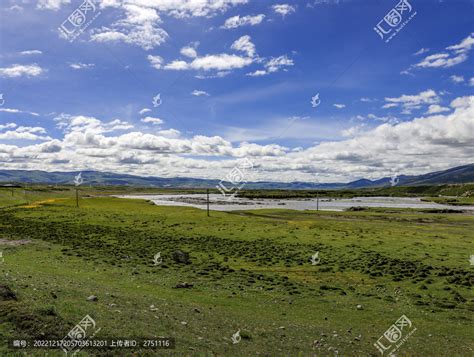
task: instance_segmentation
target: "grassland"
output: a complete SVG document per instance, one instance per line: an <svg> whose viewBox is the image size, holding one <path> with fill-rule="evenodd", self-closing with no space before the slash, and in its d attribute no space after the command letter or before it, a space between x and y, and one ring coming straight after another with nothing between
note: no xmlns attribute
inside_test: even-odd
<svg viewBox="0 0 474 357"><path fill-rule="evenodd" d="M0 265L0 286L7 287L16 294L16 300L7 297L0 287L0 340L13 337L61 338L88 313L102 330L96 337L167 336L176 338L176 352L189 355L249 356L260 355L350 355L374 356L380 354L372 344L403 314L407 315L418 330L400 348L400 355L433 356L472 356L474 348L472 329L474 316L473 267L468 263L473 247L474 216L466 214L437 214L411 210L369 210L350 212L268 210L229 212L212 212L209 218L203 210L180 207L158 207L141 200L125 200L105 196L107 189L85 189L77 209L73 190L45 188L41 190L3 192L0 199L0 237L10 242L21 239L31 241L23 245L0 244L4 260ZM190 253L190 264L181 264L171 258L176 249ZM230 337L240 328L242 341L233 345ZM321 262L311 265L310 256L318 251ZM152 259L158 251L164 263L155 266ZM178 289L175 285L185 282L193 284L192 288ZM3 343L0 347L0 355L12 352ZM98 355L98 350L85 350L83 354ZM86 301L91 294L99 297L96 302ZM40 354L40 350L28 349L29 354ZM50 354L64 354L53 349Z"/></svg>

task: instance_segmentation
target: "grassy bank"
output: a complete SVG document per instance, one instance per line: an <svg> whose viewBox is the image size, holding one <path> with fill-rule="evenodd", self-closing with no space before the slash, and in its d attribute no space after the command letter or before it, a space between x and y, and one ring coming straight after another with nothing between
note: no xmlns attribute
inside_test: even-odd
<svg viewBox="0 0 474 357"><path fill-rule="evenodd" d="M369 210L350 212L267 210L232 212L211 212L209 219L202 210L180 207L156 207L144 201L95 196L92 192L80 200L80 209L75 208L74 191L30 192L27 198L1 196L0 237L10 242L17 239L29 240L28 244L16 245L0 243L4 261L0 266L0 285L7 286L16 296L17 300L0 295L0 339L19 336L61 338L88 313L101 329L96 337L167 336L176 338L176 351L191 354L203 353L230 356L298 354L307 355L376 355L380 352L372 345L404 313L418 329L400 349L400 354L471 356L474 346L471 330L474 307L472 291L473 269L468 260L471 253L474 216L462 214L437 214L406 210ZM177 249L190 253L190 264L182 264L172 258ZM233 345L231 337L239 329L242 341ZM313 266L309 258L319 251L320 263ZM158 251L164 262L156 266L152 260ZM175 288L183 281L193 285L189 288ZM97 301L86 301L91 294L97 296ZM0 353L6 353L8 348L1 344ZM85 354L97 354L96 350L85 350ZM29 349L32 354L39 354L39 350Z"/></svg>

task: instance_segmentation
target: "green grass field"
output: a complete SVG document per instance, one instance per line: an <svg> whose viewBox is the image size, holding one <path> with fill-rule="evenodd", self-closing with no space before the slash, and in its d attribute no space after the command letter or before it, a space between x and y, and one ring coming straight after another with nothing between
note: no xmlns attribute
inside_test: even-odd
<svg viewBox="0 0 474 357"><path fill-rule="evenodd" d="M31 240L25 245L0 244L4 262L0 259L0 340L11 338L62 339L86 314L90 315L101 329L95 338L118 337L175 337L176 347L173 351L149 350L150 355L176 352L186 355L247 356L263 355L310 356L316 355L371 356L381 355L373 344L403 314L409 318L416 330L398 350L398 355L435 356L474 356L473 324L474 298L472 291L474 265L470 265L469 258L473 251L474 214L437 214L411 210L369 210L350 212L267 210L228 212L211 212L210 218L200 209L177 207L157 207L145 201L113 198L89 193L80 200L80 208L75 207L74 191L46 190L25 192L17 190L12 198L7 189L0 193L0 240ZM190 253L190 264L179 264L171 257L177 249ZM29 355L64 354L58 350L44 350L29 348ZM83 355L118 354L117 350L86 350ZM0 356L15 352L4 343L0 347ZM320 264L312 265L309 258L319 251ZM164 261L159 265L154 265L153 258L159 251ZM232 344L231 336L239 330L242 340ZM6 287L16 294L16 300L5 295ZM175 288L184 281L194 285L190 288ZM99 297L96 302L86 301L91 294ZM133 350L140 354L148 351Z"/></svg>

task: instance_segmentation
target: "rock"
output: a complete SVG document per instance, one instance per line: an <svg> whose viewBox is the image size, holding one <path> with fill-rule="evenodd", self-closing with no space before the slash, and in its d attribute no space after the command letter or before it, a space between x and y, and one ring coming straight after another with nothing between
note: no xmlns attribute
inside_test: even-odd
<svg viewBox="0 0 474 357"><path fill-rule="evenodd" d="M185 326L188 324L186 321L181 321L181 324Z"/></svg>
<svg viewBox="0 0 474 357"><path fill-rule="evenodd" d="M176 263L185 264L190 264L190 260L189 253L181 251L182 250L178 250L172 253L172 258Z"/></svg>
<svg viewBox="0 0 474 357"><path fill-rule="evenodd" d="M362 337L360 334L358 337L357 335L354 339L354 340L359 341L360 341Z"/></svg>
<svg viewBox="0 0 474 357"><path fill-rule="evenodd" d="M0 284L0 301L13 300L17 300L16 294L6 285Z"/></svg>
<svg viewBox="0 0 474 357"><path fill-rule="evenodd" d="M181 283L179 283L174 287L177 288L192 288L193 286L193 284L185 282Z"/></svg>
<svg viewBox="0 0 474 357"><path fill-rule="evenodd" d="M198 308L194 308L194 312L198 313L202 313L201 312Z"/></svg>
<svg viewBox="0 0 474 357"><path fill-rule="evenodd" d="M356 306L357 310L363 310L363 306L359 304Z"/></svg>
<svg viewBox="0 0 474 357"><path fill-rule="evenodd" d="M94 302L98 301L98 297L94 295L92 295L88 297L87 300L88 301Z"/></svg>
<svg viewBox="0 0 474 357"><path fill-rule="evenodd" d="M150 305L150 310L153 311L158 311L158 307L157 309L154 305Z"/></svg>

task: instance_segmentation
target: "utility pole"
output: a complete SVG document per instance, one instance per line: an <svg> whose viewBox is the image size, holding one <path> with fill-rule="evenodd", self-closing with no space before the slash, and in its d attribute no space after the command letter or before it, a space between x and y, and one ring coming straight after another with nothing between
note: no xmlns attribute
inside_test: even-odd
<svg viewBox="0 0 474 357"><path fill-rule="evenodd" d="M209 189L206 190L207 198L207 214L208 218L210 216L209 209Z"/></svg>
<svg viewBox="0 0 474 357"><path fill-rule="evenodd" d="M317 211L319 211L319 191L317 191Z"/></svg>

